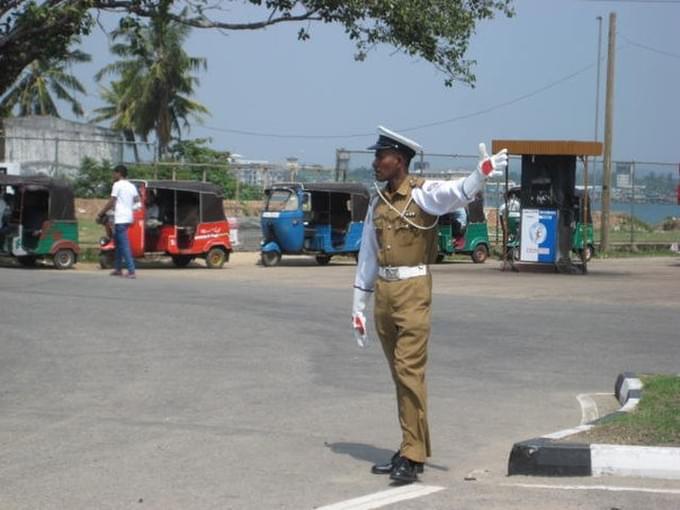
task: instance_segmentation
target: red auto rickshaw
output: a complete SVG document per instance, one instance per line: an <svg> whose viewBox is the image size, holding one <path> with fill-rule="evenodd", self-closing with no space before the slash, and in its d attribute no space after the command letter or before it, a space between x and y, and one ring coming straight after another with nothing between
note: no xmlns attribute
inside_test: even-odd
<svg viewBox="0 0 680 510"><path fill-rule="evenodd" d="M140 207L133 212L133 222L128 231L131 251L135 258L143 258L149 255L169 255L177 267L184 267L197 257L204 258L208 268L221 268L228 260L232 249L229 226L224 213L222 189L210 183L190 181L130 180L138 189L140 196ZM115 246L113 239L108 236L100 239L100 264L102 268L109 268L113 266Z"/></svg>

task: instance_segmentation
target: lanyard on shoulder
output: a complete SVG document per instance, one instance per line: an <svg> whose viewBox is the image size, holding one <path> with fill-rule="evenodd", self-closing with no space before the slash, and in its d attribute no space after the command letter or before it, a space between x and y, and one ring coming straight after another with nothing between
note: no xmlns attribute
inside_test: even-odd
<svg viewBox="0 0 680 510"><path fill-rule="evenodd" d="M437 217L432 225L428 226L422 226L415 223L405 216L406 211L413 200L412 194L404 207L402 211L400 211L395 207L387 200L378 186L377 182L374 182L374 186L376 191L378 195L385 204L392 210L398 214L400 218L408 224L417 229L425 231L433 229L438 224L439 218Z"/></svg>

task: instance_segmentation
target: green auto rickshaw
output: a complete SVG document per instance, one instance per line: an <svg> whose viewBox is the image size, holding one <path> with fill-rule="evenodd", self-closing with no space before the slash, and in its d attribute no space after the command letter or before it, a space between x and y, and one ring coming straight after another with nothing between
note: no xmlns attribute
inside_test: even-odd
<svg viewBox="0 0 680 510"><path fill-rule="evenodd" d="M469 255L474 263L484 263L489 256L490 248L487 224L484 212L484 203L482 192L476 194L475 199L464 208L466 221L461 221L456 211L439 217L438 232L438 249L437 262L441 262L446 257L457 253L460 254Z"/></svg>
<svg viewBox="0 0 680 510"><path fill-rule="evenodd" d="M69 269L76 263L80 250L78 242L78 226L75 216L74 197L72 187L67 181L40 175L30 176L0 175L0 187L5 208L5 213L0 224L0 255L11 256L24 266L34 266L39 258L51 260L57 269Z"/></svg>
<svg viewBox="0 0 680 510"><path fill-rule="evenodd" d="M592 216L591 211L591 200L588 196L587 205L587 215L585 225L583 223L584 191L577 188L575 191L576 200L574 206L574 213L575 223L572 232L572 250L580 255L582 254L587 262L591 260L592 257L595 253ZM585 249L585 253L581 254L584 248L584 233L586 238Z"/></svg>
<svg viewBox="0 0 680 510"><path fill-rule="evenodd" d="M573 206L573 214L574 222L571 231L571 244L573 252L580 255L584 247L584 233L587 240L584 255L586 261L590 261L595 252L593 232L593 224L590 203L590 198L588 200L587 216L585 226L582 220L582 210L584 202L584 190L576 188L574 192L575 202ZM521 191L521 187L517 186L509 189L508 194L508 220L507 249L509 253L515 260L519 260L520 244L520 218L519 199ZM504 205L502 205L498 213L503 227L504 224Z"/></svg>

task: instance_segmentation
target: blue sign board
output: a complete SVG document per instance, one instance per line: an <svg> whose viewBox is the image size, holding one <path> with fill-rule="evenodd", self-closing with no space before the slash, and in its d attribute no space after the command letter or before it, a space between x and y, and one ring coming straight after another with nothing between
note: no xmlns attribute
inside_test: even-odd
<svg viewBox="0 0 680 510"><path fill-rule="evenodd" d="M557 235L558 215L556 210L548 209L523 209L521 213L521 241L520 260L526 262L555 263L557 256Z"/></svg>

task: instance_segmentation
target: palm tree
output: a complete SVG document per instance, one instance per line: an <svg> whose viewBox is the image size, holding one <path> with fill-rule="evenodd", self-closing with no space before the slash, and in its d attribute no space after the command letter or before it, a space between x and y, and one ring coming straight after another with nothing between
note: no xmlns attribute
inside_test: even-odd
<svg viewBox="0 0 680 510"><path fill-rule="evenodd" d="M78 50L72 50L62 59L36 59L28 65L17 80L0 101L0 111L4 117L11 114L18 109L18 116L39 115L47 115L60 116L55 98L65 102L71 106L72 113L79 118L84 114L82 106L75 96L76 93L85 94L85 89L78 79L70 71L69 66L74 63L88 62L92 59L90 55Z"/></svg>
<svg viewBox="0 0 680 510"><path fill-rule="evenodd" d="M103 88L100 93L101 98L106 102L106 106L95 109L93 113L92 122L111 121L111 127L122 132L125 139L132 147L134 155L135 161L139 161L139 154L135 134L134 111L134 106L124 94L123 82L112 82L111 88Z"/></svg>
<svg viewBox="0 0 680 510"><path fill-rule="evenodd" d="M162 3L158 11L150 20L149 24L125 30L117 30L113 34L114 43L110 50L121 59L106 66L94 76L100 82L105 75L117 76L111 89L119 101L115 113L108 109L120 126L131 130L146 141L150 132L155 132L160 157L164 156L174 132L181 139L181 128L190 128L189 117L200 120L208 111L206 107L190 98L199 82L193 73L207 68L206 59L188 56L182 46L189 34L191 28L168 17L167 3ZM111 96L103 98L111 105Z"/></svg>

